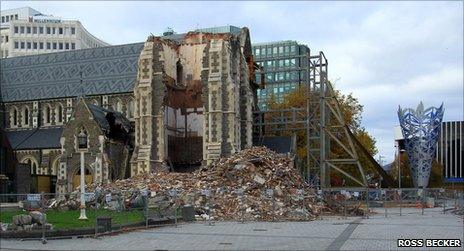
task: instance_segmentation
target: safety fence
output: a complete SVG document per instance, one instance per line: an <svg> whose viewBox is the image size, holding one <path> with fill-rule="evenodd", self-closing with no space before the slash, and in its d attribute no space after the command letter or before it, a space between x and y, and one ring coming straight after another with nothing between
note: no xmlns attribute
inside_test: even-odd
<svg viewBox="0 0 464 251"><path fill-rule="evenodd" d="M279 188L254 189L250 190L226 188L191 190L170 189L163 191L134 190L122 191L103 191L98 189L94 192L82 195L77 192L62 194L0 194L0 207L1 237L30 238L37 238L45 243L47 238L58 236L93 236L141 228L147 228L164 224L172 224L177 225L180 220L187 222L202 221L209 225L214 225L215 220L227 219L241 222L250 221L321 220L329 216L362 217L389 217L395 215L411 214L426 215L428 210L441 210L445 213L463 213L464 203L464 191L440 189L389 189L343 188L317 189L288 189L285 193ZM85 198L85 207L81 204L81 197Z"/></svg>
<svg viewBox="0 0 464 251"><path fill-rule="evenodd" d="M392 215L413 214L420 214L424 215L429 210L436 211L438 207L443 213L452 212L459 214L464 214L464 191L444 189L440 188L418 189L414 188L392 189L353 188L331 188L327 189L319 190L326 203L344 208L358 209L362 209L365 214L357 213L365 217L376 217L380 216L387 217ZM345 209L343 211L345 215L354 215L349 212Z"/></svg>

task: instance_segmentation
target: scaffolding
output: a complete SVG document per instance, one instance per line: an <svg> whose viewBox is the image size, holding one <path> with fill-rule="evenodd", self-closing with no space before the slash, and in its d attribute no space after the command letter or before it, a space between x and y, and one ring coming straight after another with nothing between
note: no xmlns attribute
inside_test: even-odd
<svg viewBox="0 0 464 251"><path fill-rule="evenodd" d="M270 133L288 130L296 132L301 131L306 131L306 164L304 172L306 180L315 187L330 187L330 172L335 171L352 180L357 184L364 187L369 184L359 158L356 147L361 149L361 154L367 155L367 159L371 162L388 186L392 186L393 180L369 154L365 148L357 140L344 120L340 105L336 98L332 84L328 80L328 62L323 52L313 55L309 51L302 58L307 60L301 70L306 73L302 82L307 85L306 102L306 108L293 108L281 110L254 111L254 132L258 142ZM340 151L333 153L331 144L339 146ZM353 170L357 171L361 179L354 176Z"/></svg>

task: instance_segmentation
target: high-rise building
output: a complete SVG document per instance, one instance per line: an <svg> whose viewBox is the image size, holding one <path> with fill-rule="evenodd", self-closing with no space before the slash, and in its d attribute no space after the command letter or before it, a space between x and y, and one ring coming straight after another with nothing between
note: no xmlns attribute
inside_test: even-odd
<svg viewBox="0 0 464 251"><path fill-rule="evenodd" d="M436 156L436 160L443 166L444 170L443 174L446 182L464 182L464 165L463 160L464 150L463 146L464 128L464 121L447 121L441 123L440 135L438 139Z"/></svg>
<svg viewBox="0 0 464 251"><path fill-rule="evenodd" d="M267 110L267 102L273 95L277 102L282 102L284 98L285 94L295 89L300 83L307 83L306 76L308 58L306 57L309 52L308 46L300 44L295 41L277 41L279 42L259 43L253 44L252 47L254 58L258 65L262 66L264 70L266 87L262 90L258 90L258 104L261 110Z"/></svg>
<svg viewBox="0 0 464 251"><path fill-rule="evenodd" d="M97 38L88 32L78 20L69 20L49 15L45 15L29 7L20 8L1 11L0 36L1 36L0 53L0 57L5 58L18 56L39 54L53 52L90 48L105 46L110 45L105 42Z"/></svg>

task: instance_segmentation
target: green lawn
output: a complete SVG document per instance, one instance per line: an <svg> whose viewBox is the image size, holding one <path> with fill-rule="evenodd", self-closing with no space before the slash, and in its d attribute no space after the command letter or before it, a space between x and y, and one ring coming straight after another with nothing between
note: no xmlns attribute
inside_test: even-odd
<svg viewBox="0 0 464 251"><path fill-rule="evenodd" d="M96 213L94 209L87 209L86 213L88 220L79 220L80 210L68 211L62 211L50 210L46 212L47 216L47 222L53 224L54 229L69 229L84 228L95 227L95 213ZM111 211L103 209L99 209L97 212L97 217L112 217L112 225L126 224L131 223L143 221L144 217L143 210L121 211L123 212ZM20 214L27 214L27 212L21 210L17 210L13 211L0 211L0 222L11 223L12 221L12 216Z"/></svg>

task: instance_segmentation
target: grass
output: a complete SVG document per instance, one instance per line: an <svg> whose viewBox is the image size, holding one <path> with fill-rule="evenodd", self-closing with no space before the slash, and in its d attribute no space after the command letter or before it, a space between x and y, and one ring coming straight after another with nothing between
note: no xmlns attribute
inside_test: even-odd
<svg viewBox="0 0 464 251"><path fill-rule="evenodd" d="M93 209L86 209L86 215L89 220L79 220L80 212L79 210L65 211L50 210L46 212L47 218L47 222L52 224L55 229L63 229L61 230L70 229L86 228L95 227L96 222L95 217L96 213L98 217L112 217L112 226L116 225L140 222L144 220L144 213L142 209L127 211L112 211L104 209L99 209L97 212ZM0 211L0 222L7 223L11 223L13 215L23 214L27 214L27 212L22 210L16 210L12 211Z"/></svg>

